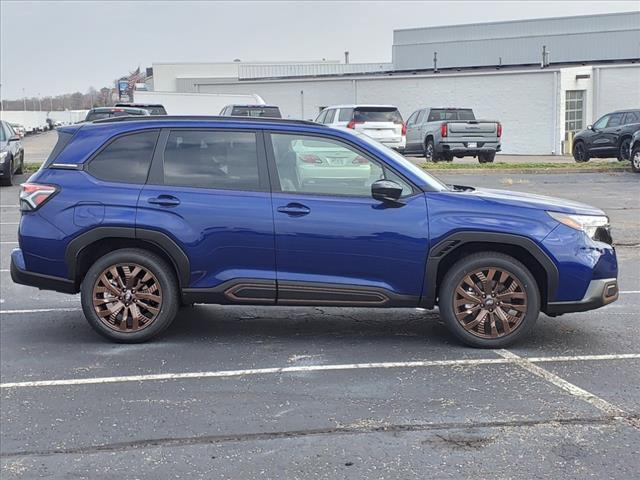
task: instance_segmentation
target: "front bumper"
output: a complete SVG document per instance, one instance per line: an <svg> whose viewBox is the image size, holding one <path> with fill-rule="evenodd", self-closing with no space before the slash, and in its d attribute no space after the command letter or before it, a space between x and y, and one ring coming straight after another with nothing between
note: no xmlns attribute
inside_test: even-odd
<svg viewBox="0 0 640 480"><path fill-rule="evenodd" d="M591 281L583 298L579 301L557 302L551 302L547 304L546 313L551 316L554 316L572 312L581 312L596 309L613 302L618 299L619 293L617 278L610 278L608 279L595 279Z"/></svg>
<svg viewBox="0 0 640 480"><path fill-rule="evenodd" d="M35 287L44 290L51 290L63 293L73 294L78 293L78 289L73 281L69 279L63 278L27 271L25 267L24 257L20 248L16 248L11 253L11 260L10 269L11 277L14 283L24 285Z"/></svg>

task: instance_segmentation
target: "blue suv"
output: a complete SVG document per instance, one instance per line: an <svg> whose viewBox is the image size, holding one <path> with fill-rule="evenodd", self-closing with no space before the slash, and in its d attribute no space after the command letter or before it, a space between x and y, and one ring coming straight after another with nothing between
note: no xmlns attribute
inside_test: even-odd
<svg viewBox="0 0 640 480"><path fill-rule="evenodd" d="M531 330L541 310L550 316L602 307L618 298L617 263L606 215L600 210L583 204L520 193L443 184L390 149L361 134L338 130L309 122L262 118L204 117L120 117L58 129L58 143L41 169L22 185L19 247L12 252L11 275L16 283L69 293L80 292L83 311L93 329L116 342L144 342L169 327L181 306L196 303L278 305L437 308L452 333L464 343L478 347L502 347L522 338Z"/></svg>

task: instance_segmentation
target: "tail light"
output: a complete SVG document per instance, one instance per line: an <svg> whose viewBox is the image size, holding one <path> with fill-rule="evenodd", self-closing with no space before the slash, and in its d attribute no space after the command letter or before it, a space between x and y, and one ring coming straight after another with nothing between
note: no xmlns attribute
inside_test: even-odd
<svg viewBox="0 0 640 480"><path fill-rule="evenodd" d="M407 127L406 123L403 122L402 125L402 135L405 136L406 136L407 132Z"/></svg>
<svg viewBox="0 0 640 480"><path fill-rule="evenodd" d="M352 120L347 124L347 128L351 129L355 129L356 124L361 124L365 122Z"/></svg>
<svg viewBox="0 0 640 480"><path fill-rule="evenodd" d="M447 137L448 135L448 124L446 123L442 123L440 129L441 137Z"/></svg>
<svg viewBox="0 0 640 480"><path fill-rule="evenodd" d="M369 163L369 161L365 158L361 156L357 156L352 162L353 164L358 165L365 165Z"/></svg>
<svg viewBox="0 0 640 480"><path fill-rule="evenodd" d="M498 122L497 125L497 137L501 137L502 133L502 127L501 123Z"/></svg>
<svg viewBox="0 0 640 480"><path fill-rule="evenodd" d="M313 164L321 164L322 160L317 155L311 154L307 154L305 155L301 155L300 158L304 163Z"/></svg>
<svg viewBox="0 0 640 480"><path fill-rule="evenodd" d="M21 189L19 197L20 201L20 210L24 212L36 211L39 208L51 198L58 190L57 186L32 183L25 183L21 185Z"/></svg>

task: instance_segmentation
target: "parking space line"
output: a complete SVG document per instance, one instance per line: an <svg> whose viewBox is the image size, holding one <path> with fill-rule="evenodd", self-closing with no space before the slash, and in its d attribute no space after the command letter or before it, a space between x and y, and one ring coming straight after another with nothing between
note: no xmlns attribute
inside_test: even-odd
<svg viewBox="0 0 640 480"><path fill-rule="evenodd" d="M563 390L571 395L588 403L610 416L622 419L626 421L636 428L640 428L634 420L629 420L629 415L625 410L575 385L555 374L535 364L529 359L522 357L504 349L494 350L496 354L512 361L524 369Z"/></svg>
<svg viewBox="0 0 640 480"><path fill-rule="evenodd" d="M0 384L0 389L35 387L70 386L130 382L156 381L236 377L275 374L321 372L366 369L421 368L430 367L478 366L485 365L514 364L520 365L524 362L533 365L533 361L538 362L569 362L587 360L607 360L640 359L640 354L627 354L545 357L540 357L528 359L506 352L511 356L507 356L499 351L495 351L500 357L494 358L414 361L394 362L352 363L346 364L273 367L236 370L212 371L135 375L104 377L10 382ZM546 373L552 374L541 368Z"/></svg>
<svg viewBox="0 0 640 480"><path fill-rule="evenodd" d="M0 244L13 244L11 245L16 244L16 245L20 242L16 241L0 241Z"/></svg>
<svg viewBox="0 0 640 480"><path fill-rule="evenodd" d="M31 309L27 309L5 310L0 310L0 315L7 314L14 314L37 313L63 312L80 311L82 308L68 308L62 307L64 308L53 308Z"/></svg>

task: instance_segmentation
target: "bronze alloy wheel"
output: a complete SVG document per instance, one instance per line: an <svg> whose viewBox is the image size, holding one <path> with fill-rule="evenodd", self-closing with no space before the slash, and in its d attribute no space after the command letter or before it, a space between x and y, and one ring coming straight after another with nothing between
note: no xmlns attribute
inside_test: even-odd
<svg viewBox="0 0 640 480"><path fill-rule="evenodd" d="M493 267L487 267L472 272L466 275L456 287L453 304L456 319L465 330L478 337L487 339L496 339L510 334L518 328L525 318L527 309L527 295L520 280L512 273L501 268Z"/></svg>
<svg viewBox="0 0 640 480"><path fill-rule="evenodd" d="M162 304L162 291L158 280L155 275L143 266L133 263L111 265L98 276L93 288L93 306L97 315L102 323L114 331L125 333L133 333L144 329L155 321L160 312Z"/></svg>

